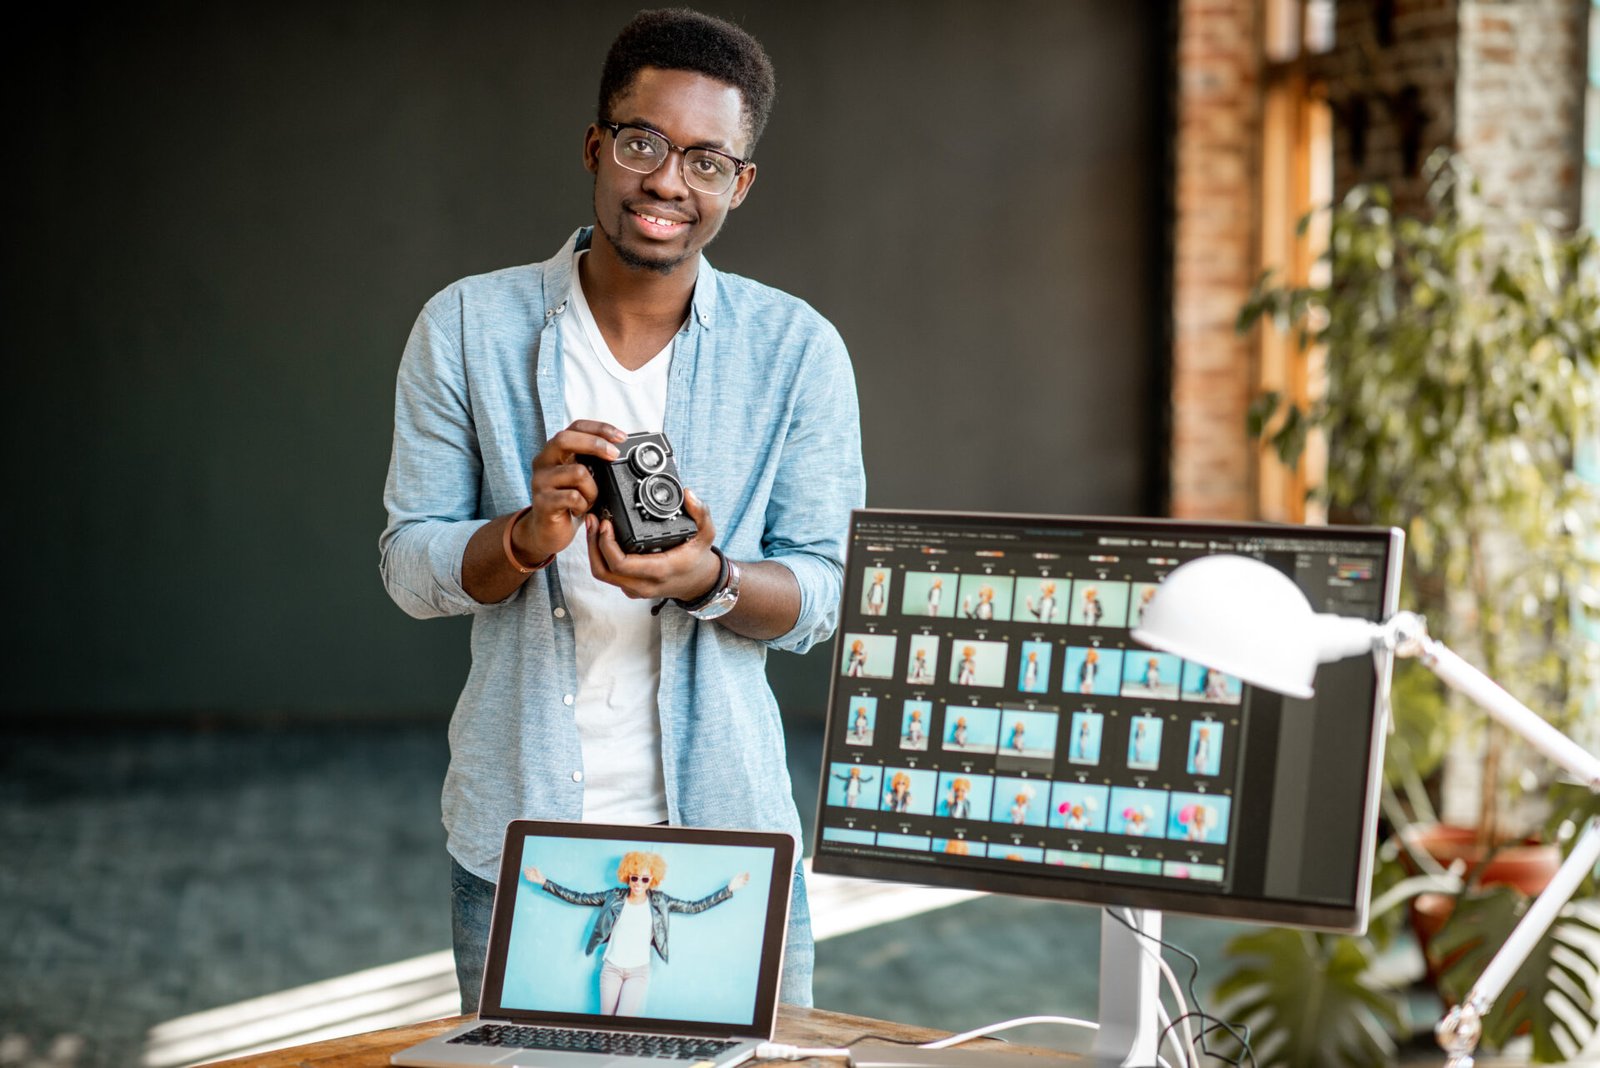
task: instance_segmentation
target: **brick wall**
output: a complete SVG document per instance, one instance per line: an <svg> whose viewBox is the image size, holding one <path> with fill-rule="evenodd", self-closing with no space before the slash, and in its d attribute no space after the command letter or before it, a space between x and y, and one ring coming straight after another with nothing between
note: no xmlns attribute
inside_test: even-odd
<svg viewBox="0 0 1600 1068"><path fill-rule="evenodd" d="M1327 87L1327 96L1335 114L1334 196L1342 196L1356 183L1379 181L1389 185L1401 210L1422 206L1424 188L1420 170L1434 149L1454 143L1457 123L1458 41L1459 14L1457 0L1393 0L1392 4L1360 1L1337 5L1335 43L1332 52L1316 61L1313 72Z"/></svg>
<svg viewBox="0 0 1600 1068"><path fill-rule="evenodd" d="M1460 151L1481 182L1486 224L1492 229L1514 228L1524 219L1538 219L1563 230L1577 224L1580 209L1582 132L1588 0L1461 0L1457 140Z"/></svg>
<svg viewBox="0 0 1600 1068"><path fill-rule="evenodd" d="M1578 219L1587 0L1342 0L1337 4L1334 48L1311 62L1309 73L1324 86L1334 117L1334 197L1360 182L1382 181L1392 187L1400 210L1423 208L1422 166L1435 148L1454 145L1482 180L1487 225L1504 228L1538 215L1568 226ZM1263 0L1179 0L1172 394L1171 515L1198 518L1237 518L1258 515L1254 448L1244 435L1244 418L1258 371L1254 341L1235 337L1232 324L1257 272L1263 67L1259 48Z"/></svg>
<svg viewBox="0 0 1600 1068"><path fill-rule="evenodd" d="M1377 181L1390 185L1402 210L1422 207L1422 165L1439 146L1453 146L1483 182L1485 217L1493 225L1513 226L1535 215L1566 227L1574 224L1578 212L1587 0L1348 0L1337 5L1335 50L1315 65L1336 113L1335 190L1340 195L1358 182Z"/></svg>
<svg viewBox="0 0 1600 1068"><path fill-rule="evenodd" d="M1245 436L1245 416L1252 389L1253 345L1234 334L1234 319L1250 288L1256 270L1254 229L1260 108L1257 5L1253 0L1180 0L1178 55L1176 185L1172 399L1171 515L1194 518L1242 518L1252 515L1252 448Z"/></svg>

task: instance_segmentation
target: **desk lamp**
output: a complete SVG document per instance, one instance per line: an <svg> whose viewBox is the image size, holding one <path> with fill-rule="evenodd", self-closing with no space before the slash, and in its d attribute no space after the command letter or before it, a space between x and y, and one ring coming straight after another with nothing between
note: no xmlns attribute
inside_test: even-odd
<svg viewBox="0 0 1600 1068"><path fill-rule="evenodd" d="M1242 556L1218 555L1194 559L1173 570L1162 583L1132 636L1140 642L1292 697L1310 698L1317 666L1362 654L1417 658L1450 687L1463 694L1589 788L1600 794L1600 758L1586 751L1428 633L1420 615L1401 611L1383 623L1317 612L1291 578L1262 561ZM1435 1030L1447 1057L1447 1068L1472 1068L1485 1014L1600 858L1600 820L1592 819L1545 890L1538 896L1459 1006L1452 1007Z"/></svg>

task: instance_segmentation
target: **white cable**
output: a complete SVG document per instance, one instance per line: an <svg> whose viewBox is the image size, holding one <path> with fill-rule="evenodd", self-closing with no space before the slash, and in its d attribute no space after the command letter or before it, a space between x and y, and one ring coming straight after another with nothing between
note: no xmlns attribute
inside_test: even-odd
<svg viewBox="0 0 1600 1068"><path fill-rule="evenodd" d="M1043 1015L1018 1018L984 1026L978 1029L923 1045L918 1048L934 1050L947 1048L971 1040L1015 1027L1043 1023L1061 1024L1095 1030L1099 1029L1099 1023L1075 1018L1060 1016Z"/></svg>
<svg viewBox="0 0 1600 1068"><path fill-rule="evenodd" d="M1156 959L1166 977L1178 1005L1179 1013L1176 1022L1175 1030L1181 1034L1184 1045L1187 1049L1187 1060L1183 1062L1195 1068L1200 1068L1200 1062L1195 1048L1191 1014L1182 993L1175 975L1166 961L1160 955L1159 950L1154 950Z"/></svg>
<svg viewBox="0 0 1600 1068"><path fill-rule="evenodd" d="M1158 1020L1166 1037L1166 1041L1172 1048L1176 1055L1177 1064L1186 1068L1200 1068L1198 1062L1192 1062L1187 1058L1185 1049L1180 1041L1179 1030L1171 1026L1172 1022L1164 1007L1158 1004ZM1158 1046L1156 1059L1159 1065L1171 1067L1160 1055Z"/></svg>
<svg viewBox="0 0 1600 1068"><path fill-rule="evenodd" d="M754 1054L757 1060L785 1060L792 1061L819 1058L834 1057L849 1060L852 1051L845 1048L808 1048L779 1043L766 1042L758 1045Z"/></svg>

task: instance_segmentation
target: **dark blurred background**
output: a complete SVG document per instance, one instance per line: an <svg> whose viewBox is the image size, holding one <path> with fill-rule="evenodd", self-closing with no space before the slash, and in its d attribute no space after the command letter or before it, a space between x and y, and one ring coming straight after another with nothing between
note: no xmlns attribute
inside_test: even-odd
<svg viewBox="0 0 1600 1068"><path fill-rule="evenodd" d="M16 562L0 703L7 718L276 715L435 716L448 712L466 669L465 621L414 623L388 602L375 573L396 364L410 325L428 296L463 275L545 259L592 213L579 151L607 44L637 8L623 2L158 5L49 16L5 45L13 150L0 178L12 211L3 256L14 404L4 427L7 555ZM1161 4L785 3L712 5L766 43L781 82L753 193L709 251L711 262L802 296L839 326L857 364L871 505L1044 512L1149 513L1162 507L1166 96L1171 32ZM818 671L775 666L787 705L800 714L820 701Z"/></svg>

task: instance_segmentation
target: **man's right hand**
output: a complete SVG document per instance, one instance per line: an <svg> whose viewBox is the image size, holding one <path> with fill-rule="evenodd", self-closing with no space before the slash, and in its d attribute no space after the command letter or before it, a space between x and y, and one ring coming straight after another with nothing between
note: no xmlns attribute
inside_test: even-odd
<svg viewBox="0 0 1600 1068"><path fill-rule="evenodd" d="M625 440L626 434L611 424L589 420L577 420L551 438L533 461L530 487L532 508L516 525L512 532L512 541L519 558L532 564L546 559L568 546L577 528L577 522L590 510L599 491L588 469L576 459L580 455L592 455L606 461L616 460L621 455L615 446Z"/></svg>

